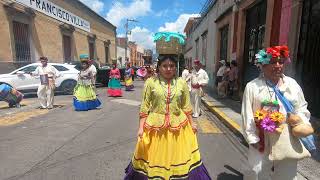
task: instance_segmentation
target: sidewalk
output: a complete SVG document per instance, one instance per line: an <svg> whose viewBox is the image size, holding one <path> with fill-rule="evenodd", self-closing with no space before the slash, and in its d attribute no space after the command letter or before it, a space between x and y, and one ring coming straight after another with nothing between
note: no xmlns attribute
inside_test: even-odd
<svg viewBox="0 0 320 180"><path fill-rule="evenodd" d="M241 126L241 102L239 101L233 100L229 98L219 98L215 92L211 90L206 92L206 96L202 98L203 104L214 114L233 132L238 136L242 137ZM299 161L298 168L298 172L304 177L311 180L315 179L319 179L320 175L320 163L313 159L310 158ZM320 123L314 119L311 121L315 128L318 135L319 135Z"/></svg>

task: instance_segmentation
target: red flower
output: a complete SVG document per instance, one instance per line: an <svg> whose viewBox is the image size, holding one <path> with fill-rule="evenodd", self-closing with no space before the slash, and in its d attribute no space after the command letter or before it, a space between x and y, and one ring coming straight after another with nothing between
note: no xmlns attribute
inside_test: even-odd
<svg viewBox="0 0 320 180"><path fill-rule="evenodd" d="M267 53L272 55L273 58L276 58L280 56L280 50L274 47L270 47L266 49L266 51Z"/></svg>
<svg viewBox="0 0 320 180"><path fill-rule="evenodd" d="M275 50L276 48L278 52L279 50L280 55L282 56L280 57L287 58L289 57L289 50L288 46L284 45L282 46L274 46Z"/></svg>

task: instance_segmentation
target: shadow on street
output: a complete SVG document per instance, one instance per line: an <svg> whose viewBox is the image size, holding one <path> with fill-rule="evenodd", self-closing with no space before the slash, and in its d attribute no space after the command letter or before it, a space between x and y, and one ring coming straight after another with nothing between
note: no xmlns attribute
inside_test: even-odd
<svg viewBox="0 0 320 180"><path fill-rule="evenodd" d="M217 176L217 180L243 180L243 175L241 173L230 166L228 165L224 165L224 167L228 170L232 172L233 173L229 173L225 172L221 173Z"/></svg>

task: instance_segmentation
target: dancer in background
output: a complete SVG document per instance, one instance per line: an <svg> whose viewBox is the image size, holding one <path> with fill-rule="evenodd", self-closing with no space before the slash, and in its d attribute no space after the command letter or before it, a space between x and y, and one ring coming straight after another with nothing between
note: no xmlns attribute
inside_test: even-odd
<svg viewBox="0 0 320 180"><path fill-rule="evenodd" d="M125 76L125 87L126 89L124 90L128 91L132 90L134 87L133 83L133 79L132 70L133 70L130 66L130 64L128 64L126 65Z"/></svg>
<svg viewBox="0 0 320 180"><path fill-rule="evenodd" d="M101 103L97 98L95 91L95 87L94 84L96 71L95 73L94 69L90 68L90 63L88 57L89 56L85 54L81 54L80 57L81 65L81 69L79 73L77 86L75 87L74 91L74 95L73 104L76 111L85 111L93 109L95 109L101 105Z"/></svg>
<svg viewBox="0 0 320 180"><path fill-rule="evenodd" d="M115 63L113 63L113 67L110 71L110 75L109 76L110 80L108 84L108 88L107 92L110 97L121 97L122 95L122 93L120 79L121 78L120 71L117 67L117 64Z"/></svg>

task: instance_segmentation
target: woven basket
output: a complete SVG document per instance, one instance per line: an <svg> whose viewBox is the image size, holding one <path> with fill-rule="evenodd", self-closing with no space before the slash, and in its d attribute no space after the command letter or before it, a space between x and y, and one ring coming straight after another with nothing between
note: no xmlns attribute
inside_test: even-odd
<svg viewBox="0 0 320 180"><path fill-rule="evenodd" d="M172 38L169 42L165 42L165 38L161 38L163 39L157 41L156 44L156 50L158 54L178 54L182 53L182 46L178 41L176 38Z"/></svg>

